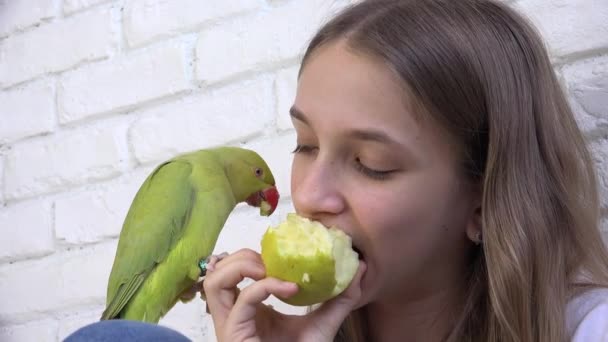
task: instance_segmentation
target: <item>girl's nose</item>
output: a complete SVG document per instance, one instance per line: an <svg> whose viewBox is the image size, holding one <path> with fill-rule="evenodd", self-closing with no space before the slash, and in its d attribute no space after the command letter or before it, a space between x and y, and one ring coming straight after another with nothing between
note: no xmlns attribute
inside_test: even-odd
<svg viewBox="0 0 608 342"><path fill-rule="evenodd" d="M294 164L292 176L292 197L296 211L303 216L319 220L325 216L337 215L345 209L345 200L340 189L340 185L339 172L331 162L327 162L318 158L313 161L309 161L304 165L301 163Z"/></svg>

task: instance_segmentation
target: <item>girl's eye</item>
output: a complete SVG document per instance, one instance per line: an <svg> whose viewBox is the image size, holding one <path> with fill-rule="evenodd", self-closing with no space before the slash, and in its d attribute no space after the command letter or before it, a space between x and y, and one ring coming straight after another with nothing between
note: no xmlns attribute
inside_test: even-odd
<svg viewBox="0 0 608 342"><path fill-rule="evenodd" d="M384 180L388 178L393 171L394 170L376 170L365 166L361 161L359 157L358 156L355 160L355 167L359 172L368 177L375 180Z"/></svg>
<svg viewBox="0 0 608 342"><path fill-rule="evenodd" d="M355 157L355 167L357 171L369 178L376 180L384 180L388 178L396 170L376 170L368 167L364 165L359 157ZM306 154L314 152L318 148L314 146L306 145L302 145L298 144L292 152L293 154L302 153Z"/></svg>
<svg viewBox="0 0 608 342"><path fill-rule="evenodd" d="M302 145L298 144L292 152L293 153L309 153L315 150L316 148L317 147L306 145Z"/></svg>

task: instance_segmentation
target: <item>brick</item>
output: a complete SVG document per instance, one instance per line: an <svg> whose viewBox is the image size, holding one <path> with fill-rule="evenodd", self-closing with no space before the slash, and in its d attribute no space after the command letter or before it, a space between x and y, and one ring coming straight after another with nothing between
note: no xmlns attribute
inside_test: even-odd
<svg viewBox="0 0 608 342"><path fill-rule="evenodd" d="M568 86L569 92L587 113L607 123L608 123L608 56L603 56L578 62L572 65L564 67L563 73Z"/></svg>
<svg viewBox="0 0 608 342"><path fill-rule="evenodd" d="M18 325L0 327L0 340L6 342L37 341L55 341L55 337L57 336L58 326L57 321L48 319L40 321Z"/></svg>
<svg viewBox="0 0 608 342"><path fill-rule="evenodd" d="M275 84L277 95L277 125L280 130L287 130L293 128L289 113L289 111L294 102L297 88L297 76L299 69L299 65L279 71L276 78Z"/></svg>
<svg viewBox="0 0 608 342"><path fill-rule="evenodd" d="M599 187L599 191L601 202L602 208L608 209L608 139L601 139L593 141L589 144L589 148L592 154L592 157L595 163L596 167L597 178Z"/></svg>
<svg viewBox="0 0 608 342"><path fill-rule="evenodd" d="M64 0L64 6L63 8L65 13L68 14L88 8L92 6L110 1L111 0Z"/></svg>
<svg viewBox="0 0 608 342"><path fill-rule="evenodd" d="M3 237L0 241L0 260L17 260L32 257L37 257L47 255L53 252L54 248L52 225L51 207L49 203L41 201L32 201L4 207L0 211L0 232Z"/></svg>
<svg viewBox="0 0 608 342"><path fill-rule="evenodd" d="M176 44L165 44L165 45L114 60L88 66L65 75L60 81L58 86L59 116L60 123L68 123L105 113L128 109L147 101L174 94L189 88L188 76L186 74L186 60L184 48Z"/></svg>
<svg viewBox="0 0 608 342"><path fill-rule="evenodd" d="M608 6L606 2L601 0L555 0L551 1L541 0L528 0L515 2L515 7L531 19L541 32L549 46L552 56L557 57L565 56L582 52L604 48L608 46L608 26L604 23L608 22Z"/></svg>
<svg viewBox="0 0 608 342"><path fill-rule="evenodd" d="M58 12L59 0L33 0L25 1L3 0L0 3L0 37L6 36L14 30L23 29L41 22L42 20L54 17Z"/></svg>
<svg viewBox="0 0 608 342"><path fill-rule="evenodd" d="M0 293L2 297L2 306L0 306L0 321L21 321L65 310L69 308L88 307L105 303L106 288L109 275L114 258L116 247L116 241L87 247L70 251L39 260L27 261L0 267Z"/></svg>
<svg viewBox="0 0 608 342"><path fill-rule="evenodd" d="M568 99L569 104L575 116L579 129L585 134L589 136L596 136L599 128L600 130L602 126L608 125L608 120L605 120L592 115L586 112L586 111L572 94L569 94Z"/></svg>
<svg viewBox="0 0 608 342"><path fill-rule="evenodd" d="M173 35L193 29L209 21L252 10L264 3L260 0L223 1L205 0L175 0L171 1L161 0L136 0L128 3L126 10L125 30L127 40L130 46L137 46L156 39Z"/></svg>
<svg viewBox="0 0 608 342"><path fill-rule="evenodd" d="M44 25L19 35L10 36L0 43L0 70L0 87L4 87L31 79L42 74L66 70L82 62L96 60L108 56L113 49L115 44L112 31L111 13L109 9L101 9L74 16L62 21L58 21Z"/></svg>
<svg viewBox="0 0 608 342"><path fill-rule="evenodd" d="M0 156L0 205L4 205L5 200L5 196L4 179L4 160L3 156Z"/></svg>
<svg viewBox="0 0 608 342"><path fill-rule="evenodd" d="M132 149L137 160L142 163L162 161L179 153L222 144L239 139L244 139L262 130L273 121L273 112L272 80L265 78L252 80L158 106L149 110L139 113L141 118L132 125L129 132L129 140L132 144Z"/></svg>
<svg viewBox="0 0 608 342"><path fill-rule="evenodd" d="M271 8L270 10L239 18L211 27L200 34L197 42L196 51L197 62L196 67L197 78L208 83L220 81L251 70L268 67L280 61L295 58L303 53L306 44L311 38L320 23L336 10L337 4L323 0L293 1L286 4Z"/></svg>
<svg viewBox="0 0 608 342"><path fill-rule="evenodd" d="M271 169L276 182L277 188L282 198L286 198L290 197L290 180L291 174L292 152L295 147L296 141L296 136L293 131L280 136L275 136L261 140L256 140L243 146L259 153L261 157L265 160Z"/></svg>
<svg viewBox="0 0 608 342"><path fill-rule="evenodd" d="M8 153L5 166L6 199L17 199L62 190L67 187L110 178L119 174L127 161L126 126L109 126L80 129L14 145Z"/></svg>
<svg viewBox="0 0 608 342"><path fill-rule="evenodd" d="M55 92L53 83L46 80L38 82L32 83L26 86L22 86L9 91L0 93L0 117L2 117L2 125L0 125L0 143L6 143L23 138L51 132L54 128L55 124L55 102L54 100Z"/></svg>
<svg viewBox="0 0 608 342"><path fill-rule="evenodd" d="M152 168L146 168L141 172L137 172L131 175L98 187L98 188L77 193L67 197L55 200L55 230L56 238L66 243L73 244L97 242L104 239L118 237L130 205L136 193Z"/></svg>

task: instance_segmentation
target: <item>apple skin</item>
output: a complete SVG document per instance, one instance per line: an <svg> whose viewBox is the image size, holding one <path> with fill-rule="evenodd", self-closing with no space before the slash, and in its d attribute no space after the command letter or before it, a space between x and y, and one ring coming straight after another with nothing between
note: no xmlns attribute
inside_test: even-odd
<svg viewBox="0 0 608 342"><path fill-rule="evenodd" d="M351 238L339 229L333 227L327 228L318 222L309 220L290 212L285 220L276 227L269 227L263 237L261 244L261 256L266 269L266 276L298 284L299 290L294 296L287 298L278 298L283 302L296 306L309 306L326 301L340 294L350 283L356 272L359 262L357 253L352 249Z"/></svg>

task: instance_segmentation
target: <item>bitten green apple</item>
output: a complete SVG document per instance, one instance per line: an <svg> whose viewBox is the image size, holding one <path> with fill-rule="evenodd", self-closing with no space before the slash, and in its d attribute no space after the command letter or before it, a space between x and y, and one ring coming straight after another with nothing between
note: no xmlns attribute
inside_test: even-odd
<svg viewBox="0 0 608 342"><path fill-rule="evenodd" d="M297 294L287 299L278 298L286 303L297 306L308 306L326 301L338 295L346 289L352 280L357 270L359 262L358 255L353 249L351 238L342 231L334 227L327 228L319 222L310 220L290 212L285 220L276 227L269 227L262 238L261 247L261 256L266 269L267 276L274 277L282 280L296 283L300 289Z"/></svg>

